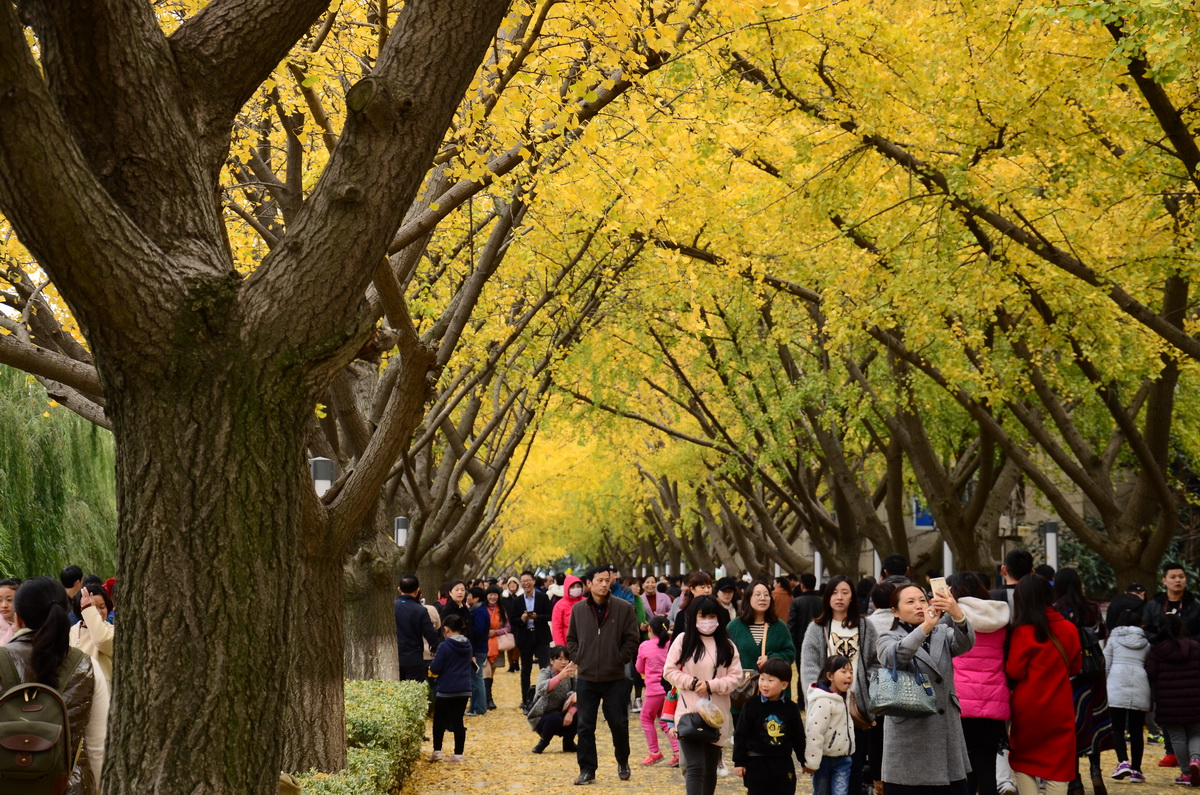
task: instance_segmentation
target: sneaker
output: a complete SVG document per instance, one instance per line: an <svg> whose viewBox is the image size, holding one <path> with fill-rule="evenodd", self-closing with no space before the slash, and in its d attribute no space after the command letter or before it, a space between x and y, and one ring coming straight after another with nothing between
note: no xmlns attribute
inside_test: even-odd
<svg viewBox="0 0 1200 795"><path fill-rule="evenodd" d="M464 760L464 756L460 754L451 754L450 756L446 757L445 761L449 763L462 763Z"/></svg>
<svg viewBox="0 0 1200 795"><path fill-rule="evenodd" d="M1191 786L1191 777L1187 774L1182 774L1174 780L1175 784L1183 786Z"/></svg>
<svg viewBox="0 0 1200 795"><path fill-rule="evenodd" d="M1189 767L1189 773L1190 785L1194 787L1200 787L1200 758L1192 758Z"/></svg>
<svg viewBox="0 0 1200 795"><path fill-rule="evenodd" d="M1128 779L1130 783L1145 783L1146 780L1144 775L1140 771L1132 770Z"/></svg>
<svg viewBox="0 0 1200 795"><path fill-rule="evenodd" d="M1162 733L1148 732L1146 737L1146 741L1148 744L1159 745L1163 744L1164 738Z"/></svg>
<svg viewBox="0 0 1200 795"><path fill-rule="evenodd" d="M729 775L729 771L725 764L724 760L722 758L718 763L716 773L718 777L726 777Z"/></svg>
<svg viewBox="0 0 1200 795"><path fill-rule="evenodd" d="M1014 784L1006 781L998 784L997 789L998 795L1017 795L1017 790Z"/></svg>
<svg viewBox="0 0 1200 795"><path fill-rule="evenodd" d="M643 766L649 766L657 763L663 760L664 757L662 753L658 752L650 752L639 764Z"/></svg>
<svg viewBox="0 0 1200 795"><path fill-rule="evenodd" d="M635 698L633 703L632 710L633 713L640 713L642 708L642 698Z"/></svg>
<svg viewBox="0 0 1200 795"><path fill-rule="evenodd" d="M1178 767L1178 760L1175 754L1166 754L1158 763L1158 767Z"/></svg>
<svg viewBox="0 0 1200 795"><path fill-rule="evenodd" d="M1114 772L1110 776L1112 779L1121 780L1131 776L1132 770L1128 762L1122 761L1118 765Z"/></svg>
<svg viewBox="0 0 1200 795"><path fill-rule="evenodd" d="M431 762L439 762L443 760L444 756L443 752L439 750L436 750L432 752L430 759Z"/></svg>
<svg viewBox="0 0 1200 795"><path fill-rule="evenodd" d="M673 768L679 768L679 754L675 752L668 763L668 767Z"/></svg>

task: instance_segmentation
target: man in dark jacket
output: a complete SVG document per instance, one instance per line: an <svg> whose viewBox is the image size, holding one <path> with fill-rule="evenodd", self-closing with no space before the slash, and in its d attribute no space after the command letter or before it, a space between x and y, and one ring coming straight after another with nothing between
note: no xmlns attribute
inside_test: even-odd
<svg viewBox="0 0 1200 795"><path fill-rule="evenodd" d="M1108 608L1105 619L1106 626L1111 630L1116 624L1117 619L1127 610L1135 613L1138 617L1138 625L1142 623L1145 605L1145 587L1139 583L1130 583L1125 593L1118 595L1112 599Z"/></svg>
<svg viewBox="0 0 1200 795"><path fill-rule="evenodd" d="M407 574L400 578L398 590L400 595L394 604L395 620L399 657L400 681L426 681L428 673L428 662L424 660L422 640L428 641L431 649L436 649L441 637L434 628L427 610L418 599L419 583L415 575Z"/></svg>
<svg viewBox="0 0 1200 795"><path fill-rule="evenodd" d="M552 609L549 598L544 592L535 589L535 580L532 571L521 572L519 580L521 590L508 601L509 619L520 654L522 709L527 710L533 695L531 680L533 661L536 657L539 669L549 665L549 649L551 641L550 624Z"/></svg>
<svg viewBox="0 0 1200 795"><path fill-rule="evenodd" d="M814 573L806 572L800 575L799 584L799 593L792 601L788 613L787 624L796 649L801 649L803 640L809 624L818 617L822 609L822 600L821 595L816 589L816 579Z"/></svg>
<svg viewBox="0 0 1200 795"><path fill-rule="evenodd" d="M576 785L593 784L598 764L595 735L597 714L601 705L610 728L620 780L630 779L628 720L630 683L625 674L625 665L636 656L640 640L634 608L628 602L610 596L612 573L605 567L593 567L584 574L584 583L589 595L572 607L567 639L571 659L578 667L576 693L577 757L580 773L575 781Z"/></svg>
<svg viewBox="0 0 1200 795"><path fill-rule="evenodd" d="M1013 593L1017 583L1026 576L1033 573L1034 564L1032 554L1026 549L1013 549L1007 553L1004 563L1001 567L1001 574L1004 580L1003 587L992 589L989 594L992 600L1007 602L1011 609L1014 605Z"/></svg>
<svg viewBox="0 0 1200 795"><path fill-rule="evenodd" d="M1200 639L1200 600L1186 590L1187 582L1186 572L1179 562L1170 561L1163 564L1163 577L1162 582L1164 590L1155 595L1153 599L1146 603L1144 610L1144 626L1148 634L1152 636L1158 631L1163 615L1175 614L1180 617L1188 636L1194 639Z"/></svg>

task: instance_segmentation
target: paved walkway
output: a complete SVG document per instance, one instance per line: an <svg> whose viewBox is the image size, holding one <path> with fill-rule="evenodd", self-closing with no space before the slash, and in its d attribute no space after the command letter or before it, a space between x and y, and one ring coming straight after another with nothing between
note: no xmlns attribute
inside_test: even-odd
<svg viewBox="0 0 1200 795"><path fill-rule="evenodd" d="M601 722L596 733L600 762L596 786L577 789L571 785L578 772L574 754L563 754L557 741L541 756L530 753L538 738L519 710L519 674L497 673L493 693L499 708L482 717L467 717L467 738L463 764L428 763L432 745L427 740L417 767L402 795L556 795L573 792L653 793L659 795L685 792L681 772L666 766L666 760L646 769L636 764L648 752L637 714L630 714L630 727L632 780L623 783L618 779L607 724ZM1108 781L1109 795L1159 795L1188 791L1171 783L1179 771L1156 767L1163 754L1162 745L1147 745L1144 769L1149 781L1141 785ZM731 775L718 781L717 795L740 795L746 792L739 779ZM798 792L804 795L812 792L809 776L802 776ZM1105 774L1115 768L1115 754L1105 753ZM452 749L452 737L446 736L446 751ZM661 747L669 749L664 737L660 737ZM1087 795L1092 795L1090 783L1086 785Z"/></svg>

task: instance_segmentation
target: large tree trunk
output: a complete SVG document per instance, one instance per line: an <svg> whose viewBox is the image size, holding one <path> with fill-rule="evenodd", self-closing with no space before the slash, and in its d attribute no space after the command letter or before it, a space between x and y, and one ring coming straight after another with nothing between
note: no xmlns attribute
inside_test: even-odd
<svg viewBox="0 0 1200 795"><path fill-rule="evenodd" d="M342 611L343 595L341 556L329 548L307 549L288 574L296 578L294 600L289 620L293 640L284 717L280 729L284 744L281 771L299 772L311 769L334 773L346 766L344 711L344 680Z"/></svg>
<svg viewBox="0 0 1200 795"><path fill-rule="evenodd" d="M345 589L345 676L350 679L394 680L399 678L398 652L394 611L398 578L395 568L400 552L392 540L370 526L360 535L358 551L348 558L344 568Z"/></svg>
<svg viewBox="0 0 1200 795"><path fill-rule="evenodd" d="M290 664L287 620L299 599L295 556L306 497L315 508L315 497L298 464L303 458L305 420L312 403L295 384L281 385L237 353L221 354L216 344L166 362L160 387L144 380L140 389L108 389L116 445L122 630L116 635L116 659L104 790L107 795L143 795L150 792L273 793L281 766L282 734L273 729L283 707ZM257 731L229 731L238 726L262 726Z"/></svg>

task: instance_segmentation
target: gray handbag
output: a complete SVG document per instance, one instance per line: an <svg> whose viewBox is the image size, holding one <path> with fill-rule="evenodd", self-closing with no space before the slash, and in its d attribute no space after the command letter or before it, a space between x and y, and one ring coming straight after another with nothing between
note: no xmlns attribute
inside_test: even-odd
<svg viewBox="0 0 1200 795"><path fill-rule="evenodd" d="M900 669L898 663L898 649L893 651L893 660L890 667L879 667L871 672L869 684L870 712L879 715L898 717L923 717L937 713L937 699L928 676L923 673L915 658L911 662L913 670Z"/></svg>

